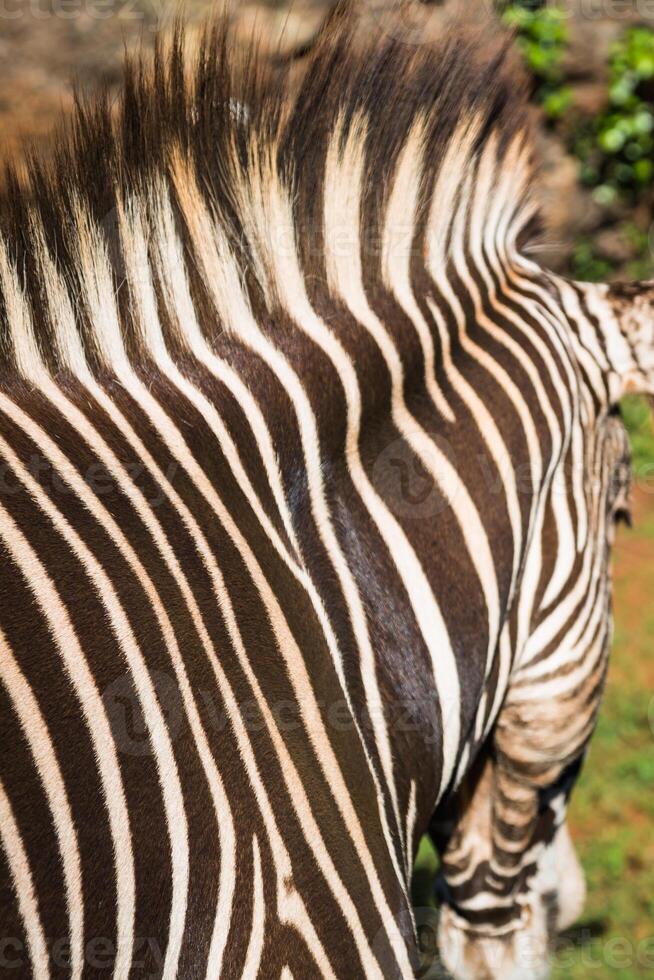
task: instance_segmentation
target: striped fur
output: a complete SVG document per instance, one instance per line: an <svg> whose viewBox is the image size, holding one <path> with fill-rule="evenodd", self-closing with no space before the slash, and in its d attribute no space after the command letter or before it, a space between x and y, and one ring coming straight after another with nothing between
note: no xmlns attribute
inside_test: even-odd
<svg viewBox="0 0 654 980"><path fill-rule="evenodd" d="M565 805L596 718L610 641L610 547L616 518L628 508L629 450L614 404L625 390L654 391L654 331L650 290L569 284L537 268L524 254L537 223L526 109L504 46L457 34L433 46L403 44L396 30L359 42L353 13L339 10L323 34L300 83L252 49L243 60L232 55L226 25L211 30L192 60L179 33L169 50L128 68L121 106L80 105L74 128L47 164L33 162L2 203L0 254L0 696L2 853L0 959L20 976L296 977L411 977L420 969L408 889L415 848L430 824L443 856L441 952L455 977L534 977L545 973L549 940L578 913L584 890L565 826Z"/></svg>

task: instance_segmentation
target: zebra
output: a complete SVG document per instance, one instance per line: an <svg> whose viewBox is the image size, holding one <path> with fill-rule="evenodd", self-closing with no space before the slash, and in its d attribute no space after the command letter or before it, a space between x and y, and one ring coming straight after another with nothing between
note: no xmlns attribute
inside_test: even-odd
<svg viewBox="0 0 654 980"><path fill-rule="evenodd" d="M6 977L382 978L421 975L409 881L419 839L429 830L441 853L439 947L444 966L456 979L546 977L552 940L581 913L585 885L566 825L567 803L596 721L611 643L610 554L616 523L629 513L630 455L617 404L626 391L654 394L654 284L611 286L573 283L534 264L530 247L540 230L528 105L506 41L453 30L432 43L403 43L401 29L360 32L356 9L339 7L318 39L303 74L265 58L255 40L246 57L237 56L227 21L209 26L193 52L178 27L171 42L127 64L121 99L78 100L75 121L46 155L9 174L0 209L0 694L0 837L2 844L0 959Z"/></svg>

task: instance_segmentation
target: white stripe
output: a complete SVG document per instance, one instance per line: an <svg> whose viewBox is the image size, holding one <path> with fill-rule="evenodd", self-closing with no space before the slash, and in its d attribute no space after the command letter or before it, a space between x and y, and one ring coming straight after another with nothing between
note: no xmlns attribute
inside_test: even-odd
<svg viewBox="0 0 654 980"><path fill-rule="evenodd" d="M511 253L511 261L507 266L509 274L523 288L527 288L535 292L548 312L547 321L555 330L563 346L562 358L566 367L569 389L572 396L573 413L571 425L572 478L571 487L577 513L578 525L574 544L579 551L585 546L588 530L584 485L584 461L582 435L586 420L582 417L584 408L580 395L579 359L572 349L579 344L566 317L561 323L563 315L560 305L556 304L550 293L539 287L536 280L543 275L539 267L518 253ZM548 272L548 277L559 290L558 278Z"/></svg>
<svg viewBox="0 0 654 980"><path fill-rule="evenodd" d="M169 216L162 222L167 226L163 233L174 241L175 247L168 244L168 260L175 263L175 295L169 297L171 317L177 317L180 334L198 359L227 386L242 407L254 434L278 508L296 555L301 555L301 548L296 536L270 434L259 406L238 375L210 350L200 331L188 290L180 244ZM257 327L242 289L235 263L223 244L223 253L219 254L220 236L214 233L192 173L181 171L179 161L174 172L175 184L185 208L185 217L206 274L206 282L220 318L234 332L257 333ZM307 591L323 631L375 785L378 810L389 852L399 877L396 852L388 823L384 798L376 768L373 764L352 703L338 643L322 601L310 576L303 568L299 568L283 548L276 533L268 531L276 550L291 572ZM239 480L255 513L263 523L261 504L244 471ZM383 708L380 702L371 697L368 708L372 717L375 704L383 721ZM166 188L161 187L159 192L165 202L164 211L170 210ZM162 261L160 271L161 281L172 279ZM372 684L374 679L365 673L367 683Z"/></svg>
<svg viewBox="0 0 654 980"><path fill-rule="evenodd" d="M597 545L586 549L583 566L579 577L564 604L570 618L570 627L567 631L565 637L547 659L531 666L526 658L518 679L529 678L538 692L553 689L560 693L561 687L570 691L594 667L594 660L588 657L587 648L601 622L608 614L607 602L602 600L601 592L608 593L610 584L606 578L606 516L602 492L596 492L595 507L598 512ZM531 659L536 656L545 647L561 630L540 628L549 623L547 619L535 632L529 646ZM538 679L576 661L580 664L579 668L557 680L538 683ZM605 486L607 475L605 471L597 477L600 488ZM586 597L582 609L577 613L577 606L582 597ZM604 471L604 460L600 458L597 466ZM557 624L565 618L559 615L556 619ZM522 687L517 695L520 699L523 694ZM529 691L524 691L525 696L529 698Z"/></svg>
<svg viewBox="0 0 654 980"><path fill-rule="evenodd" d="M25 469L1 436L0 449L11 464L12 470L24 484L79 560L109 615L113 631L129 666L144 714L154 753L163 794L172 857L172 892L170 930L163 977L175 977L183 937L188 881L189 850L187 825L179 776L166 725L151 679L131 626L108 574L71 526ZM0 395L0 406L30 437L87 509L108 532L137 575L159 621L165 641L176 663L179 657L173 630L155 588L123 535L67 458L58 449L52 440L17 407ZM43 390L60 409L72 419L81 437L97 451L94 431L82 414L61 395L54 384L48 383ZM133 486L125 473L124 491Z"/></svg>
<svg viewBox="0 0 654 980"><path fill-rule="evenodd" d="M554 468L569 446L572 423L571 389L574 380L569 359L559 339L558 331L541 315L535 301L527 306L524 296L511 290L507 278L510 263L501 263L500 258L504 243L511 234L506 224L511 214L510 200L515 200L516 191L515 182L507 179L507 173L528 174L529 168L521 138L517 138L508 151L495 192L491 193L491 173L497 161L495 140L490 140L480 160L478 178L485 174L484 178L477 181L476 196L481 213L485 197L492 205L482 227L480 213L475 227L471 226L472 249L476 264L486 286L491 306L528 338L544 362L561 406L564 418L563 432L555 420L555 416L545 411L553 442L546 481L554 477ZM543 604L554 600L563 588L571 571L575 556L574 537L567 492L555 492L551 499L561 546L557 552L555 566ZM512 298L515 303L526 308L528 313L542 324L550 341L561 356L566 379L562 378L555 365L550 349L535 330L502 302L502 295ZM485 260L485 254L500 284L500 296ZM488 244L486 254L482 248L484 236Z"/></svg>
<svg viewBox="0 0 654 980"><path fill-rule="evenodd" d="M44 788L55 829L58 845L62 859L67 911L70 926L71 980L76 980L81 976L84 958L84 911L81 864L76 832L62 774L45 720L31 688L14 657L4 634L0 630L0 679L6 688L35 762L36 768Z"/></svg>
<svg viewBox="0 0 654 980"><path fill-rule="evenodd" d="M339 154L339 134L332 139L326 168L324 221L326 241L336 240L338 229L348 228L348 240L357 244L350 254L343 256L334 251L327 255L327 274L331 289L343 298L354 316L374 338L387 365L392 381L392 413L394 423L440 487L453 488L449 499L481 583L488 611L489 637L487 661L491 659L497 636L499 620L499 598L494 564L485 530L466 488L445 455L408 410L404 398L404 370L399 353L386 329L370 308L363 287L359 231L363 174L365 133L354 124L344 148ZM404 582L434 666L434 679L444 711L444 769L441 792L449 781L458 749L460 723L459 710L455 705L459 695L458 674L449 636L434 594L416 554L400 526L367 479L359 454L359 429L361 410L361 397L356 371L343 348L310 307L296 262L289 259L279 271L278 281L283 283L287 301L297 322L325 351L336 367L349 399L354 417L348 442L348 455L360 468L357 488L386 541L390 553ZM277 220L283 226L290 225L290 215L284 213L285 202L279 197Z"/></svg>
<svg viewBox="0 0 654 980"><path fill-rule="evenodd" d="M345 561L334 533L324 497L324 488L316 424L308 399L299 379L279 352L264 336L248 310L246 315L233 318L238 324L238 337L267 361L269 366L277 375L293 401L300 428L313 508L317 508L316 524L327 551L335 562L360 647L364 643L370 644L362 603L349 568ZM212 236L220 245L209 248L209 236L204 233L201 239L207 247L200 256L205 268L207 284L213 291L216 283L227 277L232 290L229 295L236 300L235 290L240 291L240 284L226 243L222 241L220 227L212 225ZM388 837L387 825L384 819L383 824L391 856L397 869L395 850ZM378 881L374 872L373 890L385 907L386 901L379 889ZM364 862L370 876L373 872L372 860L369 856ZM364 680L369 683L375 676L363 670ZM241 296L239 309L242 315L246 307ZM224 302L224 294L216 297L217 305ZM398 880L405 889L406 883L398 871ZM357 829L354 840L362 840ZM370 712L373 719L381 713ZM394 919L391 930L396 931ZM198 205L194 204L197 219ZM230 266L234 271L233 275L229 273ZM379 698L374 703L382 704Z"/></svg>
<svg viewBox="0 0 654 980"><path fill-rule="evenodd" d="M17 369L22 376L28 377L35 366L41 366L41 359L28 308L18 280L15 268L11 265L3 239L0 236L0 291L3 301L7 325Z"/></svg>
<svg viewBox="0 0 654 980"><path fill-rule="evenodd" d="M252 922L246 958L242 973L241 980L256 980L259 972L264 943L265 927L265 908L260 850L256 834L252 840L253 862L253 899ZM207 980L213 980L217 975L213 973L207 973Z"/></svg>
<svg viewBox="0 0 654 980"><path fill-rule="evenodd" d="M480 294L467 268L463 244L465 239L464 223L466 215L461 205L455 217L452 249L457 271L473 298L476 323L508 350L522 367L529 378L547 423L552 443L550 457L544 469L542 488L540 482L534 483L531 509L532 517L531 538L533 542L541 521L546 499L546 492L554 475L564 445L564 436L534 363L518 343L505 331L501 329L484 313ZM505 179L492 198L491 214L486 217L484 234L488 244L487 253L492 256L496 254L500 233L499 228L513 191ZM519 625L517 642L518 648L522 645L529 629L535 592L529 592L522 586L519 602ZM489 290L489 295L494 295L494 287L485 265L480 246L479 225L470 235L477 264ZM565 499L553 495L553 507L558 511L558 526L565 526ZM524 325L511 311L494 300L495 307L522 331L526 332ZM529 447L532 471L537 459L542 473L543 465L540 447L533 443ZM477 202L484 203L477 187ZM545 357L543 345L535 341ZM531 415L524 405L525 419ZM531 421L530 428L536 434ZM462 199L468 199L465 192ZM466 184L471 184L468 176Z"/></svg>
<svg viewBox="0 0 654 980"><path fill-rule="evenodd" d="M416 218L424 161L424 151L423 147L425 120L420 118L407 137L396 168L392 190L387 207L382 238L382 273L384 283L393 294L418 333L424 359L426 388L438 412L450 423L456 422L454 413L436 380L434 343L431 332L416 301L411 282L410 269Z"/></svg>
<svg viewBox="0 0 654 980"><path fill-rule="evenodd" d="M591 314L596 318L598 326L594 329L600 329L606 345L608 360L612 370L618 377L610 396L616 400L622 395L624 380L629 374L638 372L638 366L634 357L634 353L621 329L614 310L607 299L608 286L604 284L596 284L578 283L577 288L583 289L585 300Z"/></svg>
<svg viewBox="0 0 654 980"><path fill-rule="evenodd" d="M495 464L504 490L513 542L513 567L510 596L517 582L522 556L523 535L522 518L518 497L516 475L508 450L494 419L486 405L456 366L452 357L450 332L438 307L431 299L427 299L427 304L438 329L441 342L441 354L444 370L463 402L468 406L472 420L477 426Z"/></svg>
<svg viewBox="0 0 654 980"><path fill-rule="evenodd" d="M198 469L197 476L205 496L210 500L218 518L241 555L267 612L280 652L288 665L288 670L302 714L305 727L358 853L377 902L383 910L386 902L365 838L323 723L302 655L290 630L278 602L249 545L203 472ZM352 924L352 933L366 966L374 977L378 970L360 923L356 909L337 872L314 818L303 785L276 725L239 637L232 635L235 648L250 682L276 748L296 811L327 881ZM155 402L151 399L148 407L160 435L180 460L192 460L192 455L181 435L161 409L155 410ZM141 296L139 309L153 316L152 286L148 266L143 260L138 266L138 280L132 284ZM224 583L217 594L226 602Z"/></svg>
<svg viewBox="0 0 654 980"><path fill-rule="evenodd" d="M218 770L206 738L172 626L154 586L134 551L109 515L91 505L90 509L97 511L97 517L117 544L150 598L169 652L212 797L223 850L216 916L209 960L210 966L220 968L228 934L235 887L234 866L235 839L232 815ZM152 509L113 453L72 403L58 397L57 390L47 385L50 396L65 416L71 418L88 443L132 503L144 523L181 591L206 652L213 652L212 644L191 588L165 535ZM67 297L61 290L56 272L51 267L48 271L49 295L60 295L60 305L53 311L59 335L75 330ZM76 368L89 389L97 397L113 419L126 425L112 404L92 378L84 361L78 358ZM171 915L179 927L183 926L181 891L176 902L174 893ZM66 331L62 324L65 318L72 324ZM174 950L177 942L181 942L181 933L170 948ZM110 314L105 303L103 316ZM177 879L181 888L184 879ZM98 313L94 305L92 314Z"/></svg>
<svg viewBox="0 0 654 980"><path fill-rule="evenodd" d="M433 679L442 709L443 725L443 767L440 792L447 786L454 768L460 737L460 704L458 671L449 635L435 596L420 562L403 529L369 480L360 456L361 394L356 369L338 339L315 313L308 300L294 249L288 255L275 257L279 264L276 278L283 295L284 305L300 327L327 355L337 371L345 392L348 412L347 461L354 485L381 535L404 586L433 665ZM323 219L326 241L337 241L347 227L347 240L355 245L343 256L334 250L326 255L328 280L332 291L343 297L353 315L374 337L391 372L393 383L393 420L413 449L427 465L440 487L446 481L459 492L460 482L443 456L407 411L402 396L402 366L394 345L368 306L361 283L359 223L363 160L358 159L364 135L354 126L342 158L338 154L339 134L335 134L331 141L325 178ZM276 201L271 202L277 226L293 229L290 202L279 187Z"/></svg>
<svg viewBox="0 0 654 980"><path fill-rule="evenodd" d="M34 980L47 980L50 976L48 952L39 913L38 903L35 895L32 876L27 855L24 848L19 828L16 823L9 799L0 780L0 839L7 858L13 884L26 934Z"/></svg>
<svg viewBox="0 0 654 980"><path fill-rule="evenodd" d="M8 551L25 578L32 593L48 622L49 630L75 690L85 721L90 733L106 804L114 848L117 895L117 953L114 974L117 980L126 980L131 966L134 932L135 894L134 863L128 813L114 740L100 695L69 616L52 580L33 549L11 517L0 504L0 535ZM11 417L14 406L0 393L0 408ZM3 453L10 448L4 443Z"/></svg>
<svg viewBox="0 0 654 980"><path fill-rule="evenodd" d="M532 485L536 489L540 486L543 464L539 440L530 411L522 394L504 368L468 335L466 317L460 301L449 281L446 269L448 235L451 229L448 221L454 222L452 249L457 268L475 303L475 318L484 313L480 308L479 296L470 291L470 278L467 274L463 246L465 217L470 206L470 243L473 250L476 266L481 270L485 264L481 248L487 217L485 213L492 184L493 172L489 161L478 171L479 184L474 195L464 193L452 219L452 206L443 209L443 202L455 200L466 172L448 155L455 153L455 144L472 147L476 136L476 123L467 124L458 135L441 167L433 191L427 234L427 267L438 291L451 309L457 328L457 338L466 353L494 379L512 403L520 420L527 444ZM507 500L514 539L513 583L515 588L521 557L520 544L525 538L522 533L522 516L515 509L515 498L512 504L510 495ZM430 309L442 331L443 326L435 305L430 303ZM500 452L496 462L502 474L507 470ZM532 501L529 525L533 522L535 505ZM443 210L451 217L444 219Z"/></svg>
<svg viewBox="0 0 654 980"><path fill-rule="evenodd" d="M562 379L554 364L550 351L534 331L507 310L506 316L530 338L542 356L564 412L564 432L560 448L553 453L552 462L566 453L572 439L573 451L580 449L580 433L576 418L572 414L571 395L576 389L573 367L561 341L562 331L557 326L561 313L544 321L539 317L537 307L534 303L529 310L545 327L550 341L557 349L562 359L567 380ZM575 539L569 505L568 481L561 462L554 477L551 502L560 542L553 572L542 601L544 606L555 601L565 586L572 569L575 558ZM528 171L527 159L530 151L516 140L508 152L495 205L495 212L500 218L495 234L495 249L490 251L491 262L501 283L501 288L509 293L506 270L511 268L511 262L500 263L499 258L503 251L510 251L510 242L515 239L517 219L510 225L510 208L500 209L501 202L508 199L515 190L506 173L515 170L522 174ZM574 464L572 479L576 492L576 499L580 501L583 493L583 460L579 457ZM585 506L579 511L576 541L578 549L582 548L586 533ZM494 285L492 281L488 289L495 295ZM576 414L576 400L573 393L573 400Z"/></svg>
<svg viewBox="0 0 654 980"><path fill-rule="evenodd" d="M407 876L410 878L412 874L413 856L414 850L414 838L417 813L417 786L416 781L411 779L409 801L406 818L406 829L405 833L406 847L406 860Z"/></svg>

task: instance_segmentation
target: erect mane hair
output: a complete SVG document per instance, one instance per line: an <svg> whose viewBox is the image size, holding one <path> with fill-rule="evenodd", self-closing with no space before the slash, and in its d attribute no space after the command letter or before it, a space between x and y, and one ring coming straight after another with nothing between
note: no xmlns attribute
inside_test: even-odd
<svg viewBox="0 0 654 980"><path fill-rule="evenodd" d="M443 167L451 166L453 195L439 202L446 226L465 177L472 181L481 152L491 139L499 175L511 147L521 147L520 168L509 205L521 228L535 221L535 209L528 195L530 143L525 85L510 52L511 38L453 29L431 44L404 39L400 21L385 21L363 40L353 8L345 4L329 20L308 58L299 83L294 68L266 56L255 38L245 50L234 43L226 17L207 27L192 52L181 26L168 42L157 41L152 57L144 54L127 61L121 95L114 105L106 93L77 101L73 119L58 133L48 154L28 157L17 170L9 171L0 204L0 366L3 375L24 371L27 354L16 353L28 318L39 355L53 374L70 367L53 314L51 279L56 278L59 305L69 302L86 355L95 367L104 362L85 296L100 264L108 268L117 302L121 339L130 355L143 353L144 335L136 329L124 286L130 262L118 227L136 214L148 248L159 197L164 196L180 243L191 292L206 334L237 326L223 323L206 294L190 212L200 207L221 234L221 255L229 254L250 309L271 316L276 299L274 273L269 260L282 241L296 249L306 282L325 282L325 252L334 245L324 240L325 176L329 153L358 154L362 189L358 225L366 250L366 282L380 278L378 238L383 231L383 217L402 151L411 135L418 133L423 162L412 225L412 255L422 255L435 182ZM281 188L289 206L290 230L267 201ZM452 157L453 144L467 132L471 139ZM96 253L84 275L84 251Z"/></svg>

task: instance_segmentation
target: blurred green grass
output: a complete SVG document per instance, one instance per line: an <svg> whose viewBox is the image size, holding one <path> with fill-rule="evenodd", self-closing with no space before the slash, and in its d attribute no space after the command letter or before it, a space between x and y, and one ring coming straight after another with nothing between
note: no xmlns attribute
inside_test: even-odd
<svg viewBox="0 0 654 980"><path fill-rule="evenodd" d="M622 401L622 415L630 435L633 455L634 474L636 487L642 487L642 480L654 476L654 426L652 422L653 407L643 398L636 396L629 396Z"/></svg>
<svg viewBox="0 0 654 980"><path fill-rule="evenodd" d="M635 529L620 532L615 555L615 596L616 628L608 683L601 715L582 776L571 802L570 823L588 883L588 902L580 923L561 942L553 980L585 980L589 977L634 980L654 976L654 602L654 496L638 500ZM648 457L641 448L641 464L654 468L654 453Z"/></svg>
<svg viewBox="0 0 654 980"><path fill-rule="evenodd" d="M552 980L640 980L654 976L654 430L649 404L641 399L629 398L623 403L623 415L632 439L635 480L635 525L632 530L620 529L615 549L614 572L615 633L608 683L598 727L570 806L570 826L587 879L589 897L580 923L559 938ZM422 840L414 873L413 898L416 908L434 907L433 880L439 863L430 841ZM427 936L429 947L433 948L433 935ZM428 976L439 976L438 968Z"/></svg>

